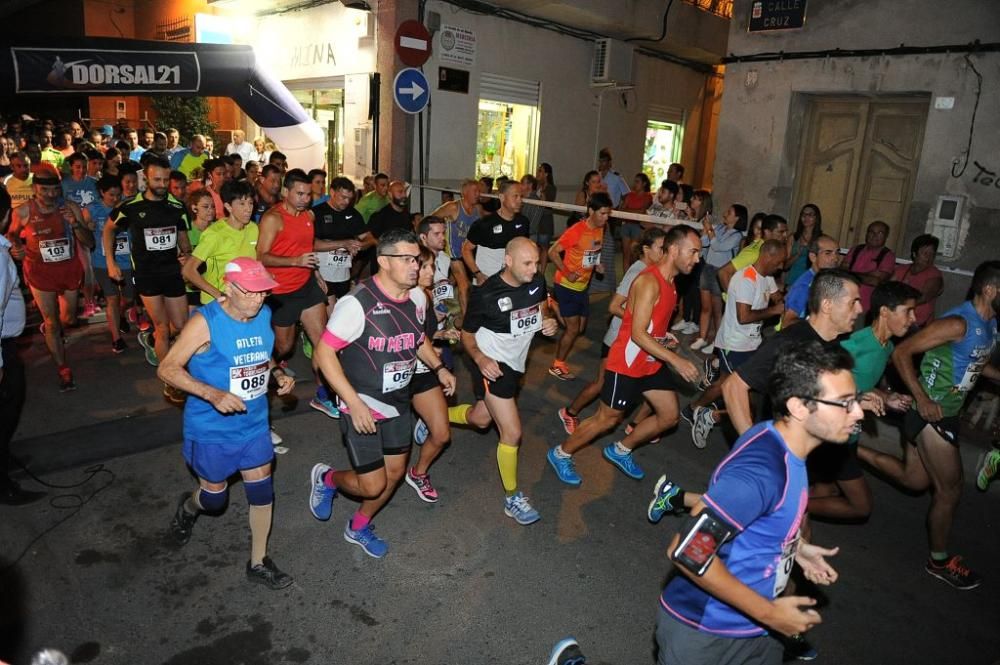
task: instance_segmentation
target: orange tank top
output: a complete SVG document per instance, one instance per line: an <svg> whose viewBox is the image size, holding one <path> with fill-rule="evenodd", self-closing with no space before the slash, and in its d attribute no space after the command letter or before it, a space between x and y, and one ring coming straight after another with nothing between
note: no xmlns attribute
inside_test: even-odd
<svg viewBox="0 0 1000 665"><path fill-rule="evenodd" d="M662 362L645 352L631 338L633 312L630 306L626 305L619 332L609 351L606 368L617 373L636 378L653 375L661 368ZM666 337L671 317L675 307L677 298L674 284L667 281L657 267L653 266L643 271L640 276L651 274L657 279L659 287L659 297L654 305L647 330L652 337L662 342Z"/></svg>
<svg viewBox="0 0 1000 665"><path fill-rule="evenodd" d="M275 212L281 216L283 228L275 237L269 253L276 256L293 257L312 252L314 239L314 228L311 211L306 210L296 214L288 212L283 203L279 203L268 212ZM272 290L277 294L286 294L298 290L312 278L313 269L301 267L268 267L269 270L279 285Z"/></svg>

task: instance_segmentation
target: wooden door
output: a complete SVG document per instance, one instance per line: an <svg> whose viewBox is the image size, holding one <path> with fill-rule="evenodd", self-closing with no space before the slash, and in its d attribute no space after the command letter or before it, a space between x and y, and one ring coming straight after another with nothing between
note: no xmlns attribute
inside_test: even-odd
<svg viewBox="0 0 1000 665"><path fill-rule="evenodd" d="M883 221L891 228L887 246L896 250L902 237L915 181L928 105L927 97L853 98L815 96L810 98L796 178L795 194L789 220L793 231L797 224L795 217L804 203L815 203L822 212L824 233L837 239L842 247L850 247L863 241L867 224L877 220Z"/></svg>

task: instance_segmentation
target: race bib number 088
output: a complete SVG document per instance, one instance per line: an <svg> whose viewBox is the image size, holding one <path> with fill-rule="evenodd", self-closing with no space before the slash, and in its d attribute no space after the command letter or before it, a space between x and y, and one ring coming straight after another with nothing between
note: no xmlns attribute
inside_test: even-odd
<svg viewBox="0 0 1000 665"><path fill-rule="evenodd" d="M269 365L266 361L261 363L230 368L230 387L228 391L245 401L258 398L266 394L269 374Z"/></svg>

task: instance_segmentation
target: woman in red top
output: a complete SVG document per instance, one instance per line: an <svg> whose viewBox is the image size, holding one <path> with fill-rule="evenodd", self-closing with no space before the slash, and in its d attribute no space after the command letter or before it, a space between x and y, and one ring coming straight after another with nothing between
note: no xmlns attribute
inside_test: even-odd
<svg viewBox="0 0 1000 665"><path fill-rule="evenodd" d="M634 177L632 189L622 200L619 206L620 211L645 214L653 204L650 179L645 173L641 172ZM621 234L623 246L623 266L627 269L636 258L633 254L636 241L641 234L642 228L639 221L624 220L621 229Z"/></svg>
<svg viewBox="0 0 1000 665"><path fill-rule="evenodd" d="M916 326L922 328L934 318L934 308L937 297L943 292L943 275L934 263L940 240L931 234L923 234L915 237L911 244L911 265L897 265L892 279L905 283L919 290L922 293L915 310Z"/></svg>

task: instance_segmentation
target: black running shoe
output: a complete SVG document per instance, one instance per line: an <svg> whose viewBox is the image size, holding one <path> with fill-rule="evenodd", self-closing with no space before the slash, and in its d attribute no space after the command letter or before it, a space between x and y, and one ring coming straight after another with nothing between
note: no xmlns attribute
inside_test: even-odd
<svg viewBox="0 0 1000 665"><path fill-rule="evenodd" d="M187 512L184 505L191 494L185 493L180 497L175 514L171 522L171 530L177 542L182 545L186 545L189 541L198 515Z"/></svg>
<svg viewBox="0 0 1000 665"><path fill-rule="evenodd" d="M277 590L285 588L293 583L293 578L289 575L279 570L271 559L265 556L261 564L254 566L248 561L246 568L246 574L249 581L262 584L273 590Z"/></svg>

